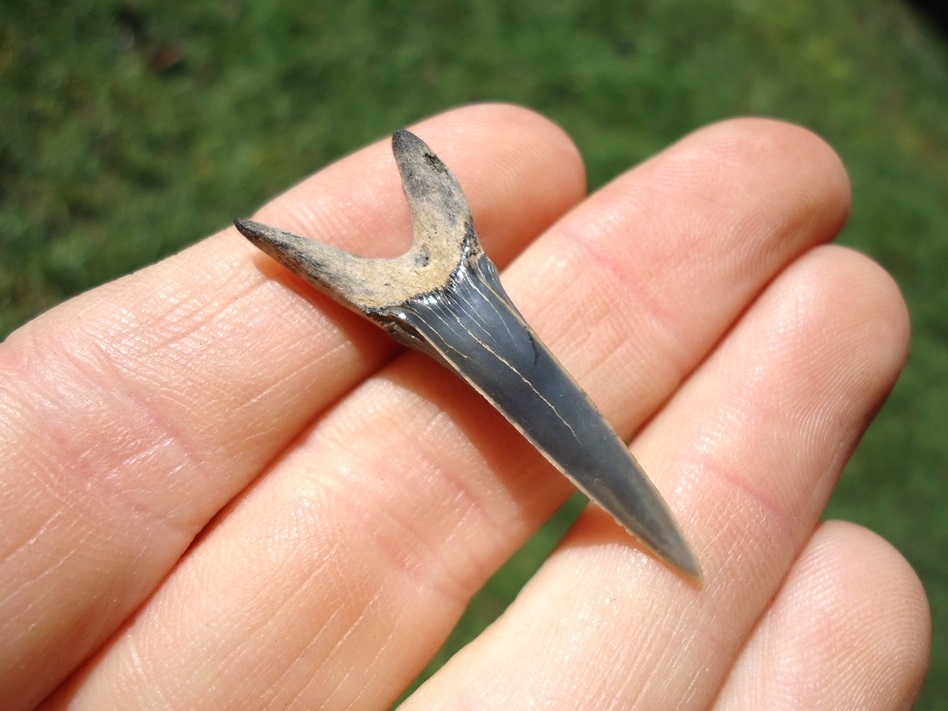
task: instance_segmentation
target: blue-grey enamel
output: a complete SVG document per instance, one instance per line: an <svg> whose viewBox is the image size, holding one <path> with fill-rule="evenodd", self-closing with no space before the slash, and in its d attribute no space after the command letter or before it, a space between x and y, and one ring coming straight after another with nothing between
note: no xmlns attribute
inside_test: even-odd
<svg viewBox="0 0 948 711"><path fill-rule="evenodd" d="M396 341L429 354L458 374L495 406L550 462L654 553L693 579L701 579L700 567L662 497L594 404L534 333L503 290L496 268L480 247L465 198L454 175L423 141L405 130L393 135L393 150L411 212L414 234L413 247L402 257L385 260L363 258L290 233L247 220L236 220L235 225L251 242L316 287L382 326Z"/></svg>

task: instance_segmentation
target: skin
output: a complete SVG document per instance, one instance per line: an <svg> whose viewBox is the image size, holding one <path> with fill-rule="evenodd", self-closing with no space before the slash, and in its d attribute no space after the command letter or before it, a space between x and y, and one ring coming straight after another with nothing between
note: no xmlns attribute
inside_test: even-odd
<svg viewBox="0 0 948 711"><path fill-rule="evenodd" d="M386 708L438 649L474 592L570 493L570 486L476 393L423 355L398 350L378 329L307 287L258 252L231 228L147 269L64 303L13 333L0 349L0 636L0 695L8 708ZM704 584L692 585L646 553L606 515L591 506L509 609L414 695L405 708L906 708L917 693L927 664L931 623L922 586L903 558L878 536L851 524L818 520L840 470L900 371L908 343L907 312L894 282L866 257L828 243L841 228L849 207L849 184L839 159L822 141L800 128L765 120L734 120L699 130L585 199L582 162L568 138L547 120L517 107L477 105L432 118L416 128L460 178L485 249L504 271L505 286L522 313L625 438L666 499L702 564ZM393 256L411 240L407 213L386 139L321 171L265 206L254 218L367 256Z"/></svg>

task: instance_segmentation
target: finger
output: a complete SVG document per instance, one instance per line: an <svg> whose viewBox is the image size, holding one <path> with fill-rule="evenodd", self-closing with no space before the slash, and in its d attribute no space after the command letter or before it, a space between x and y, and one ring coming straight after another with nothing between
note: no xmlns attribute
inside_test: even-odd
<svg viewBox="0 0 948 711"><path fill-rule="evenodd" d="M213 514L247 484L306 422L391 357L394 349L382 332L313 294L302 299L273 277L280 273L231 229L157 265L68 302L11 335L0 351L0 430L3 434L2 565L0 569L0 696L11 709L35 701L112 632L157 584ZM505 260L583 194L582 169L574 148L558 128L525 110L496 106L464 109L429 120L421 128L450 158L469 196L486 241ZM387 142L381 142L313 176L262 210L269 220L353 249L390 249L411 236L408 214Z"/></svg>
<svg viewBox="0 0 948 711"><path fill-rule="evenodd" d="M478 708L518 708L539 697L552 708L708 708L724 682L729 669L811 531L848 454L894 380L905 353L908 329L903 303L888 277L865 258L835 247L823 247L801 258L773 283L719 347L644 431L636 445L644 466L654 475L694 546L705 573L704 587L690 586L637 551L601 513L591 508L499 621L441 670L418 695L418 708L464 708L476 698Z"/></svg>
<svg viewBox="0 0 948 711"><path fill-rule="evenodd" d="M902 556L882 539L864 529L840 522L831 522L820 526L793 566L776 599L769 606L739 658L715 704L715 709L828 709L894 709L911 708L923 680L930 644L930 616L921 582Z"/></svg>
<svg viewBox="0 0 948 711"><path fill-rule="evenodd" d="M311 707L371 707L390 703L443 641L471 595L569 493L569 486L465 385L421 356L407 354L326 414L186 559L126 632L64 694L92 706L173 697L223 707L254 694ZM799 129L771 122L739 121L703 130L617 181L560 221L504 274L505 284L527 318L626 435L669 394L773 275L803 250L831 236L844 218L848 192L838 160L821 142Z"/></svg>

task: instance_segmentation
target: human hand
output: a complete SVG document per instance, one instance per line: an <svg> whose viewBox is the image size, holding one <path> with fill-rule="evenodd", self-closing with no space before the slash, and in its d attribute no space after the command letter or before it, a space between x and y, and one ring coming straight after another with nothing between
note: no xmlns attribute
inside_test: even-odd
<svg viewBox="0 0 948 711"><path fill-rule="evenodd" d="M20 329L0 349L3 555L0 571L0 696L9 708L63 708L386 708L443 643L470 597L570 493L570 486L476 393L424 355L399 352L381 331L301 284L229 229L163 262L65 303ZM845 220L849 197L844 169L826 145L798 127L747 119L713 126L688 137L584 200L581 160L560 130L521 108L482 106L461 109L424 122L417 131L458 175L481 237L517 307L625 438L640 428L633 449L676 515L704 570L704 584L695 587L647 554L607 516L592 506L499 621L455 657L407 702L405 708L900 708L910 703L927 666L929 619L923 590L907 563L885 541L855 525L817 520L842 466L901 368L909 335L904 305L892 281L869 259L827 244ZM319 172L266 206L255 218L362 254L392 256L410 242L408 215L386 140Z"/></svg>

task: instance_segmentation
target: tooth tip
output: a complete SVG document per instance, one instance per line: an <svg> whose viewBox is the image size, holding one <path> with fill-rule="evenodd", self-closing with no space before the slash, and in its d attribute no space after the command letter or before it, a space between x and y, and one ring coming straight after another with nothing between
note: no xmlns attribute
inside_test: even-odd
<svg viewBox="0 0 948 711"><path fill-rule="evenodd" d="M670 567L700 585L704 577L697 557L669 511L662 507L663 515L648 517L646 525L641 519L626 520L626 527L642 544Z"/></svg>
<svg viewBox="0 0 948 711"><path fill-rule="evenodd" d="M679 536L661 549L654 551L672 567L694 582L701 584L703 580L703 575L701 567L694 553L683 538Z"/></svg>
<svg viewBox="0 0 948 711"><path fill-rule="evenodd" d="M686 556L680 556L676 559L671 561L676 568L687 577L700 585L703 581L703 573L699 563L690 549L686 549Z"/></svg>

